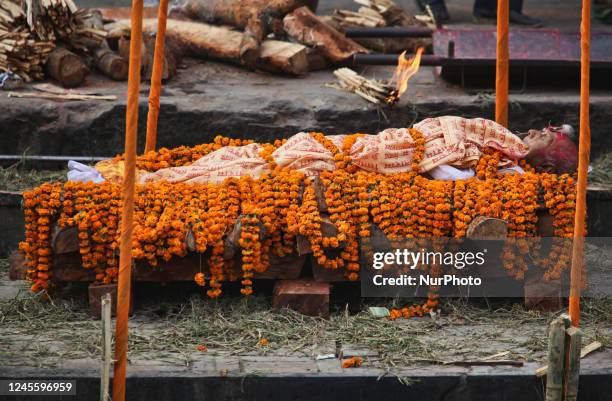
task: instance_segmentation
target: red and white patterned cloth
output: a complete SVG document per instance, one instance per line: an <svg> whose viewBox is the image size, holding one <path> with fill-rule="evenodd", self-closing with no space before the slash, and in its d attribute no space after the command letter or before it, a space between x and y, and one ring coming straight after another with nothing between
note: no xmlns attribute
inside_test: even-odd
<svg viewBox="0 0 612 401"><path fill-rule="evenodd" d="M419 166L419 172L424 173L444 165L460 168L469 168L479 159L484 148L489 147L501 151L505 156L500 163L500 167L512 167L517 159L525 157L529 149L521 139L499 124L482 118L468 119L451 116L424 119L413 127L423 133L425 140L425 155ZM267 162L259 155L263 147L256 143L238 147L224 147L199 159L191 165L161 169L155 172L139 174L139 183L163 180L174 182L203 183L218 183L229 177L249 176L256 178L268 170ZM389 128L375 135L365 135L356 139L349 152L354 165L363 170L391 174L410 171L415 148L414 141L407 128ZM301 171L310 176L335 168L335 163L332 153L308 133L301 132L288 139L284 145L275 150L272 156L279 166ZM328 137L338 149L342 149L346 135L337 135ZM99 169L104 177L109 167L107 161L99 164Z"/></svg>

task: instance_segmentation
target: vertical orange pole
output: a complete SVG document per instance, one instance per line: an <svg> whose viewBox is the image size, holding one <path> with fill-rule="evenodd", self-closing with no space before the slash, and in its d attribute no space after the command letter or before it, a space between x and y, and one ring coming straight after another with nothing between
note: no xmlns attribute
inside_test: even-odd
<svg viewBox="0 0 612 401"><path fill-rule="evenodd" d="M573 326L578 326L580 318L580 298L582 275L585 228L586 206L587 178L591 142L590 137L589 103L590 89L590 0L583 0L582 5L581 38L581 81L579 155L577 189L573 247L572 254L571 277L569 304L569 312Z"/></svg>
<svg viewBox="0 0 612 401"><path fill-rule="evenodd" d="M115 359L113 385L113 401L125 401L125 384L128 338L128 321L131 285L131 266L132 262L131 247L132 240L135 188L135 163L137 147L137 138L141 56L142 28L143 0L133 0L131 14L131 32L126 117L125 150L125 164L122 190L123 210L122 208L117 304Z"/></svg>
<svg viewBox="0 0 612 401"><path fill-rule="evenodd" d="M160 0L158 11L158 22L153 64L149 97L149 106L147 120L147 124L145 153L156 149L157 126L159 113L161 85L163 71L165 38L168 6L168 0Z"/></svg>
<svg viewBox="0 0 612 401"><path fill-rule="evenodd" d="M498 0L497 23L497 37L496 60L496 100L495 119L499 124L508 127L508 102L509 78L509 0Z"/></svg>

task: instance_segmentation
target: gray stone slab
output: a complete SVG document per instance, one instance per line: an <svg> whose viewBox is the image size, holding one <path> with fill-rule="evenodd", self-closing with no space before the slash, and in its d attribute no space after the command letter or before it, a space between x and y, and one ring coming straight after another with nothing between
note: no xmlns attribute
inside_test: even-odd
<svg viewBox="0 0 612 401"><path fill-rule="evenodd" d="M433 67L423 67L410 83L405 99L391 109L374 106L353 94L325 87L335 79L330 71L314 72L303 78L292 78L249 72L238 67L207 61L187 60L187 69L181 70L177 78L165 85L162 92L158 136L158 146L193 145L210 141L219 134L237 137L246 137L264 141L290 136L302 130L317 130L330 134L361 132L374 133L388 127L402 127L427 117L447 114L490 118L494 117L494 100L489 91L468 91L446 83L435 76ZM122 152L125 121L126 83L110 81L92 74L82 89L117 95L118 101L54 102L46 100L9 98L0 91L0 136L4 138L0 146L1 154L43 154L101 156L110 156ZM511 93L510 128L517 131L542 127L550 123L569 123L577 126L579 118L579 92L576 88L531 90ZM607 135L609 122L612 118L612 96L609 91L592 89L591 122L594 154L611 148L612 137ZM390 78L393 67L370 67L363 73L370 77ZM146 116L148 85L143 83L140 101L141 121ZM139 147L144 147L145 124L140 124Z"/></svg>

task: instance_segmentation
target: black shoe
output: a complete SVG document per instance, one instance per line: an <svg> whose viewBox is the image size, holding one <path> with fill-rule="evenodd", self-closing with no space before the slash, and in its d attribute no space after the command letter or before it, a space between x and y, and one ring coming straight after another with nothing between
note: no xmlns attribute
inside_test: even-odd
<svg viewBox="0 0 612 401"><path fill-rule="evenodd" d="M474 17L478 18L491 19L496 19L497 14L497 10L484 9L480 9L474 8L473 13Z"/></svg>
<svg viewBox="0 0 612 401"><path fill-rule="evenodd" d="M509 15L510 23L521 25L537 27L542 26L543 24L542 20L535 18L530 17L520 12L511 10Z"/></svg>
<svg viewBox="0 0 612 401"><path fill-rule="evenodd" d="M434 17L437 22L448 21L450 18L448 11L445 4L443 0L417 0L417 3L421 10L425 11L427 6L429 6Z"/></svg>
<svg viewBox="0 0 612 401"><path fill-rule="evenodd" d="M510 10L509 17L510 23L514 24L538 27L543 25L542 21L536 18L533 18L514 10ZM481 9L474 9L473 15L477 18L492 19L496 19L497 15L497 10Z"/></svg>

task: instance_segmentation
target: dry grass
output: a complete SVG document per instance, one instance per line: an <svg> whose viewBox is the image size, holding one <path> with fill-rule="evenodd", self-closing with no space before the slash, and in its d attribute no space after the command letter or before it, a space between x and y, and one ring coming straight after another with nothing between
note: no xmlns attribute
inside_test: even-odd
<svg viewBox="0 0 612 401"><path fill-rule="evenodd" d="M318 354L333 352L337 343L342 344L347 353L368 351L368 362L392 370L397 367L457 360L475 359L502 351L511 351L509 358L540 362L545 357L547 324L557 314L527 311L519 304L510 303L486 307L458 299L444 300L442 317L436 320L425 318L392 321L373 318L365 310L356 314L340 311L333 313L329 319L307 317L289 310L271 311L267 297L229 298L214 301L194 296L184 302L152 304L140 308L130 322L130 357L177 365L191 365L196 345L205 344L213 354L243 355L247 354L296 355L313 358ZM11 365L27 362L39 366L52 366L66 359L97 358L100 354L100 323L90 319L86 304L73 298L43 301L40 295L29 295L0 302L0 359ZM596 339L608 346L612 345L612 300L584 300L582 327L585 333L585 343ZM263 347L259 345L260 338L266 338L270 345Z"/></svg>
<svg viewBox="0 0 612 401"><path fill-rule="evenodd" d="M31 189L45 182L62 182L66 181L66 170L24 170L19 163L18 163L8 167L0 167L0 190L15 191L22 191Z"/></svg>
<svg viewBox="0 0 612 401"><path fill-rule="evenodd" d="M604 186L612 187L612 153L607 153L600 156L596 159L591 162L592 171L589 174L589 183L598 184Z"/></svg>

